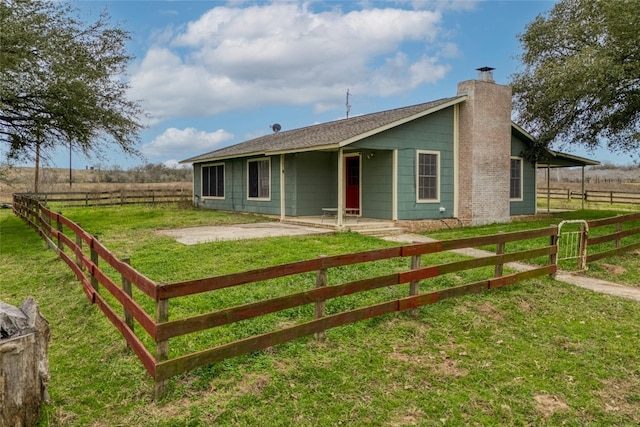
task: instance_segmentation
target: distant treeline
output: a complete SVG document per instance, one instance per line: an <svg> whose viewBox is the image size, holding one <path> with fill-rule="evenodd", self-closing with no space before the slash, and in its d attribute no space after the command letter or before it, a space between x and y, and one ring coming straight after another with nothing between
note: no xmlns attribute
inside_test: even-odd
<svg viewBox="0 0 640 427"><path fill-rule="evenodd" d="M192 181L192 168L172 168L160 163L150 163L125 169L118 165L114 165L106 167L102 166L97 166L87 167L83 170L73 170L71 173L73 183L87 183L91 184L106 183L156 183L185 182ZM43 184L54 184L69 183L69 171L61 168L54 169L48 168L42 168L40 175L40 182ZM24 179L30 180L33 175L33 169L23 176Z"/></svg>
<svg viewBox="0 0 640 427"><path fill-rule="evenodd" d="M171 168L161 163L148 163L148 164L132 167L126 170L117 165L114 165L107 168L94 168L92 172L96 175L92 182L119 183L156 183L186 181L191 181L193 175L192 168Z"/></svg>
<svg viewBox="0 0 640 427"><path fill-rule="evenodd" d="M605 177L597 176L585 176L584 180L585 184L618 183L616 184L631 183L640 183L640 178L636 178L638 179L624 177L622 178ZM558 182L564 182L571 183L580 182L583 180L579 177L562 177L559 179L553 179L553 181Z"/></svg>
<svg viewBox="0 0 640 427"><path fill-rule="evenodd" d="M640 169L640 164L619 165L606 161L605 161L598 165L589 166L587 170L616 170L629 171L636 170Z"/></svg>

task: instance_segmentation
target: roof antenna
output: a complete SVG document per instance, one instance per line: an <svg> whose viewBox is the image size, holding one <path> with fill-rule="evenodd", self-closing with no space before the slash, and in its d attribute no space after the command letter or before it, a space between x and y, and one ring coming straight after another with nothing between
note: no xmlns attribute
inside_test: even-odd
<svg viewBox="0 0 640 427"><path fill-rule="evenodd" d="M348 119L351 107L351 106L349 103L349 95L350 97L349 89L347 89L346 96L346 119L347 117Z"/></svg>

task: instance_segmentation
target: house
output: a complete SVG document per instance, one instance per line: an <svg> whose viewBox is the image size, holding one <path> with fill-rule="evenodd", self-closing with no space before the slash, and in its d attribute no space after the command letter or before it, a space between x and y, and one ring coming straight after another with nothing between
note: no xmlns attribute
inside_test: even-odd
<svg viewBox="0 0 640 427"><path fill-rule="evenodd" d="M416 105L349 118L292 130L277 132L184 160L180 163L192 163L194 170L194 204L203 208L274 215L280 218L314 216L335 212L337 226L343 226L347 215L384 220L407 221L437 220L456 218L460 223L474 225L509 221L513 215L535 214L536 210L536 166L523 158L524 151L535 139L512 121L512 88L494 83L490 68L481 68L478 80L459 82L456 96ZM550 152L549 165L582 166L598 163L587 159Z"/></svg>

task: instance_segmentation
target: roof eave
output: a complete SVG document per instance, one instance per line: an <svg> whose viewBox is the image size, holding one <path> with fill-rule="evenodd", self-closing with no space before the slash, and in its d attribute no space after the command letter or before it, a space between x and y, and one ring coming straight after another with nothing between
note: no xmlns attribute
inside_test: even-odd
<svg viewBox="0 0 640 427"><path fill-rule="evenodd" d="M555 165L550 162L541 162L537 163L537 166L542 168L551 167L569 167L592 166L596 166L601 164L601 162L582 157L556 151L550 149L546 149L549 155L555 158L560 158L568 160L577 164L572 165Z"/></svg>
<svg viewBox="0 0 640 427"><path fill-rule="evenodd" d="M263 156L267 155L267 152L261 151L256 151L254 152L244 153L240 155L213 156L201 157L203 156L198 156L188 159L183 160L178 162L179 164L194 163L201 163L215 161L225 160L242 157L248 157Z"/></svg>
<svg viewBox="0 0 640 427"><path fill-rule="evenodd" d="M519 133L526 138L531 139L529 140L534 141L537 139L536 138L524 129L514 122L513 121L511 122L512 128L513 128Z"/></svg>
<svg viewBox="0 0 640 427"><path fill-rule="evenodd" d="M336 150L340 148L340 144L333 143L335 144L327 144L318 146L299 148L284 150L276 150L265 152L265 155L272 155L289 154L307 152L317 151Z"/></svg>

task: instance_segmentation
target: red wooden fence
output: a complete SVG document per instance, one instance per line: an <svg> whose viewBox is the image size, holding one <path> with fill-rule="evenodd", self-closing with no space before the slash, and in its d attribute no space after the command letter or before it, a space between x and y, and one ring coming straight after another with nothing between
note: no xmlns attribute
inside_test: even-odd
<svg viewBox="0 0 640 427"><path fill-rule="evenodd" d="M558 226L525 231L412 245L319 258L236 273L169 284L158 284L132 268L126 260L120 260L100 243L97 238L88 234L77 224L45 207L36 200L22 195L14 195L14 212L39 233L48 244L74 272L89 300L98 306L120 332L156 382L156 396L165 392L167 379L195 368L313 334L321 334L328 329L392 312L410 310L446 299L494 289L544 275L553 275L557 269ZM177 319L169 319L169 304L172 299L310 272L316 272L316 282L303 291ZM313 320L198 351L169 358L169 339L313 303L317 306ZM326 285L327 271L332 268L406 257L409 261L407 270L333 285ZM408 296L328 315L324 311L324 303L328 300L395 285L410 284ZM444 289L420 293L417 284L422 280L456 272L495 265L495 274L483 280ZM421 255L496 244L496 255L420 267ZM546 262L525 272L503 274L502 266L509 262L536 259L545 258ZM505 253L506 243L542 238L546 243L534 249ZM640 219L640 214L589 222L591 227L619 224ZM134 319L155 343L155 357L134 332ZM599 237L590 241L598 244L610 240L617 241L640 230L636 228ZM99 268L103 261L122 275L120 286ZM590 261L622 251L639 247L640 243L622 246L606 253L591 256ZM120 306L116 311L100 293L102 289L110 293ZM132 297L131 284L138 288L147 300L137 301ZM68 230L75 238L65 235ZM155 316L147 313L154 309Z"/></svg>
<svg viewBox="0 0 640 427"><path fill-rule="evenodd" d="M102 206L136 204L149 204L191 201L192 197L192 190L180 188L157 188L129 189L124 188L115 190L85 191L52 192L42 193L30 193L25 195L39 200L46 204L49 203L54 203L64 206Z"/></svg>

